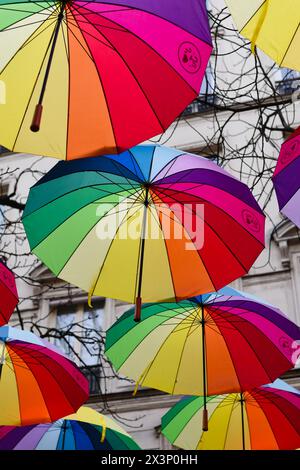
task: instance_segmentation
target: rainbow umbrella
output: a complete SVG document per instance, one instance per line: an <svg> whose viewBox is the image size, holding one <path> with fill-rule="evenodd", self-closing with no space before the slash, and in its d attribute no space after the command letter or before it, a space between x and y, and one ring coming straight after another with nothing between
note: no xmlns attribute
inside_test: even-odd
<svg viewBox="0 0 300 470"><path fill-rule="evenodd" d="M203 429L207 429L207 395L244 391L270 382L295 365L294 361L295 351L294 347L295 341L300 339L300 329L277 309L231 289L225 289L218 293L210 294L171 304L167 303L143 306L142 311L144 320L139 324L133 324L131 310L125 313L107 332L106 345L106 355L118 372L134 380L139 384L161 390L171 394L202 395L204 404Z"/></svg>
<svg viewBox="0 0 300 470"><path fill-rule="evenodd" d="M50 424L41 424L33 426L15 427L4 426L0 427L0 450L98 450L102 451L117 450L140 450L139 446L133 440L115 421L108 417L100 414L91 408L85 407L81 407L76 414L71 415Z"/></svg>
<svg viewBox="0 0 300 470"><path fill-rule="evenodd" d="M300 13L299 2L296 0L287 0L283 2L279 0L225 0L232 14L234 20L240 32L243 36L251 41L253 51L258 47L273 59L278 65L300 71L300 60L299 56L300 40Z"/></svg>
<svg viewBox="0 0 300 470"><path fill-rule="evenodd" d="M88 399L88 382L76 366L46 341L29 332L5 326L0 328L0 400L1 404L0 415L0 425L20 426L25 425L51 422L77 410Z"/></svg>
<svg viewBox="0 0 300 470"><path fill-rule="evenodd" d="M219 289L248 271L264 247L264 216L247 186L243 184L212 162L200 157L160 146L138 146L118 156L106 156L59 163L31 189L23 218L23 222L32 251L48 266L55 275L89 292L90 296L97 295L123 300L137 305L137 321L140 314L141 299L148 302L167 300L176 300Z"/></svg>
<svg viewBox="0 0 300 470"><path fill-rule="evenodd" d="M273 182L276 192L279 205L280 211L292 221L300 228L300 183L299 179L300 163L300 126L285 142L282 146L277 165L273 178Z"/></svg>
<svg viewBox="0 0 300 470"><path fill-rule="evenodd" d="M15 308L19 301L14 275L12 271L0 260L0 326L2 326L8 322Z"/></svg>
<svg viewBox="0 0 300 470"><path fill-rule="evenodd" d="M67 160L106 153L118 153L163 132L173 121L198 95L212 49L212 45L205 0L47 0L36 1L26 0L0 0L0 83L3 94L0 98L0 122L5 124L0 131L0 144L13 151L45 155Z"/></svg>
<svg viewBox="0 0 300 470"><path fill-rule="evenodd" d="M247 391L241 394L232 394L221 396L210 397L208 402L210 431L203 433L199 424L203 407L203 397L188 397L183 399L172 408L162 419L162 432L174 446L189 450L293 450L300 446L300 392L278 379L272 386L256 388L251 391Z"/></svg>

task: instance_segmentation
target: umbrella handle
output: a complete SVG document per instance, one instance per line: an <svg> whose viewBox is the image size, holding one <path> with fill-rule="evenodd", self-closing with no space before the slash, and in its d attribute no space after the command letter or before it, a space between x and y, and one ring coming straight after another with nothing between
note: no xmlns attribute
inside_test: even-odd
<svg viewBox="0 0 300 470"><path fill-rule="evenodd" d="M204 408L203 413L202 430L205 432L209 431L208 430L208 412L206 408L205 410Z"/></svg>
<svg viewBox="0 0 300 470"><path fill-rule="evenodd" d="M40 130L41 118L42 118L43 106L42 104L37 104L35 110L35 111L30 129L31 129L32 132L37 132Z"/></svg>
<svg viewBox="0 0 300 470"><path fill-rule="evenodd" d="M142 299L141 297L137 297L136 299L136 303L135 312L134 321L138 323L139 322L141 321L141 313Z"/></svg>

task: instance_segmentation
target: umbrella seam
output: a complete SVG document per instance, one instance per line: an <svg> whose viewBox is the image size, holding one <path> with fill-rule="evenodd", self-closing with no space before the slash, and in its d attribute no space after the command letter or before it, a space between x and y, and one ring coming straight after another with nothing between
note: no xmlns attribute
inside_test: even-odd
<svg viewBox="0 0 300 470"><path fill-rule="evenodd" d="M115 52L120 58L124 64L126 68L134 79L149 105L154 115L160 126L162 131L166 130L165 129L154 107L145 91L142 87L141 83L140 83L132 69L118 50L111 40L107 38L107 36L101 31L99 31L88 19L88 21L90 25L95 27L95 28L99 33L99 35L103 36L109 43L113 48ZM116 22L112 21L114 24L118 24ZM98 14L101 18L102 15L98 13ZM81 8L85 9L85 6ZM103 17L107 20L105 16ZM127 32L126 28L124 28ZM158 53L159 57L162 57L159 55ZM136 37L139 39L137 36Z"/></svg>
<svg viewBox="0 0 300 470"><path fill-rule="evenodd" d="M114 140L115 146L119 154L119 152L120 148L117 141L116 135L116 131L114 126L110 107L108 101L104 86L103 85L103 81L94 58L94 56L91 50L89 45L86 40L85 36L77 20L73 14L71 8L70 11L84 40L90 54L90 59L92 56L93 60L93 62L95 66L103 94L106 104L107 111L110 119L111 128L114 138ZM72 4L72 7L74 7L74 4ZM92 23L91 26L93 26Z"/></svg>

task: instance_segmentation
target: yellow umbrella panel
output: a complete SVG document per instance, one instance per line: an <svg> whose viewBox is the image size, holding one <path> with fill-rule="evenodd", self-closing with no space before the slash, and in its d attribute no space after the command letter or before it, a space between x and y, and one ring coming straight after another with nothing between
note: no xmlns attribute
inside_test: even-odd
<svg viewBox="0 0 300 470"><path fill-rule="evenodd" d="M258 47L274 60L280 66L300 71L300 57L299 53L300 45L300 7L299 0L287 0L283 2L282 0L248 0L244 1L238 0L226 0L236 25L243 36L251 41L253 50Z"/></svg>

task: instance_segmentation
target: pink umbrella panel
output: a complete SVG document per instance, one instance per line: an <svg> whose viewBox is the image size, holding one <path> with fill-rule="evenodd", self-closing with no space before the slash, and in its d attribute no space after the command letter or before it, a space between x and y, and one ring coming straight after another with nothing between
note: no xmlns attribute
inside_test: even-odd
<svg viewBox="0 0 300 470"><path fill-rule="evenodd" d="M280 153L278 161L273 178L273 182L277 196L280 211L287 217L297 226L300 228L300 180L299 176L300 172L300 127L283 143Z"/></svg>
<svg viewBox="0 0 300 470"><path fill-rule="evenodd" d="M0 326L2 326L8 322L13 312L19 301L18 294L16 286L15 277L12 271L0 260Z"/></svg>

